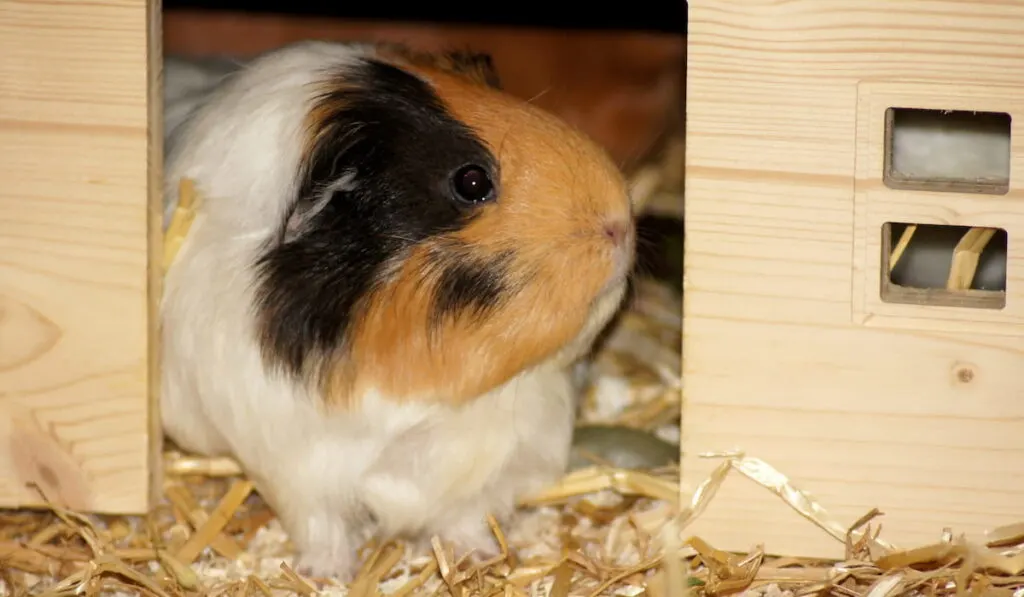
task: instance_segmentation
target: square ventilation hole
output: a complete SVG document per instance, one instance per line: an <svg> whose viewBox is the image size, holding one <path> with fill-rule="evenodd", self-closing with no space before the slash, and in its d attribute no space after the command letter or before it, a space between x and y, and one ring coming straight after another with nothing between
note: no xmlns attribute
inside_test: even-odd
<svg viewBox="0 0 1024 597"><path fill-rule="evenodd" d="M993 309L1003 309L1006 302L1007 256L1008 234L1003 229L957 226L896 223L885 223L882 228L882 271L881 298L884 302L924 305Z"/></svg>
<svg viewBox="0 0 1024 597"><path fill-rule="evenodd" d="M1009 191L1010 163L1011 116L1005 113L901 108L888 108L885 117L884 185L893 189L992 194L1005 194Z"/></svg>

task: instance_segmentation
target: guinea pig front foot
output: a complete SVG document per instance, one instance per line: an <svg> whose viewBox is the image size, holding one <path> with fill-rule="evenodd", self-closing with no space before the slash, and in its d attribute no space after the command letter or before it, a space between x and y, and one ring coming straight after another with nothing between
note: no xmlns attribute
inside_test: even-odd
<svg viewBox="0 0 1024 597"><path fill-rule="evenodd" d="M356 538L350 531L344 521L337 518L323 516L309 518L306 522L308 526L302 529L303 533L290 534L298 552L295 559L295 569L300 575L312 579L330 579L347 584L354 579L360 566L356 546Z"/></svg>
<svg viewBox="0 0 1024 597"><path fill-rule="evenodd" d="M487 523L485 516L466 515L450 521L448 525L437 525L432 533L452 546L456 560L468 555L470 560L477 563L496 558L501 554L501 548L493 532Z"/></svg>
<svg viewBox="0 0 1024 597"><path fill-rule="evenodd" d="M332 579L344 584L352 582L359 568L359 564L354 552L349 554L339 555L328 551L306 550L300 552L295 561L295 569L298 574L309 579Z"/></svg>

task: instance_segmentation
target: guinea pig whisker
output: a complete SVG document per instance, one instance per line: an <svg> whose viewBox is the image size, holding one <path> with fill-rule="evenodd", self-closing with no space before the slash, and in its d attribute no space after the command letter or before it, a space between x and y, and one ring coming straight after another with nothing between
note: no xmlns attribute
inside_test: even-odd
<svg viewBox="0 0 1024 597"><path fill-rule="evenodd" d="M643 278L651 277L655 271L655 269L651 263L648 255L644 254L645 255L637 255L630 275L633 276Z"/></svg>
<svg viewBox="0 0 1024 597"><path fill-rule="evenodd" d="M534 96L527 100L527 103L533 103L541 97L545 95L553 89L553 86L549 86Z"/></svg>
<svg viewBox="0 0 1024 597"><path fill-rule="evenodd" d="M496 148L495 149L495 157L498 158L499 164L505 155L504 153L504 149L506 142L511 136L515 130L515 126L514 124L508 128L503 135Z"/></svg>
<svg viewBox="0 0 1024 597"><path fill-rule="evenodd" d="M669 135L663 132L655 135L645 142L638 140L626 151L618 161L617 167L622 171L626 170L637 161L650 153Z"/></svg>
<svg viewBox="0 0 1024 597"><path fill-rule="evenodd" d="M401 241L405 243L415 244L419 241L404 236L391 233L383 235L388 239Z"/></svg>
<svg viewBox="0 0 1024 597"><path fill-rule="evenodd" d="M642 226L636 226L635 241L638 248L645 248L650 247L656 244L658 239L654 237L657 233L649 228Z"/></svg>
<svg viewBox="0 0 1024 597"><path fill-rule="evenodd" d="M652 240L641 241L638 237L637 242L637 250L635 254L633 266L630 275L637 277L647 277L656 276L657 272L662 268L658 266L659 256L653 251L646 251L640 249L657 248L657 243Z"/></svg>

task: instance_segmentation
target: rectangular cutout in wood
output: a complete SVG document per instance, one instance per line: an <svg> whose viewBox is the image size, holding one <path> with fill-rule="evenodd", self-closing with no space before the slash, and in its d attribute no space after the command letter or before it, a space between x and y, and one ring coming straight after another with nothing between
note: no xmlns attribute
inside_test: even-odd
<svg viewBox="0 0 1024 597"><path fill-rule="evenodd" d="M882 266L881 299L886 302L895 303L990 309L1003 309L1006 303L1008 237L1005 229L943 225L887 223L882 226Z"/></svg>
<svg viewBox="0 0 1024 597"><path fill-rule="evenodd" d="M902 108L888 108L885 117L885 151L883 179L885 185L893 189L992 194L1005 194L1009 191L1010 175L1011 117L1008 113L975 111Z"/></svg>

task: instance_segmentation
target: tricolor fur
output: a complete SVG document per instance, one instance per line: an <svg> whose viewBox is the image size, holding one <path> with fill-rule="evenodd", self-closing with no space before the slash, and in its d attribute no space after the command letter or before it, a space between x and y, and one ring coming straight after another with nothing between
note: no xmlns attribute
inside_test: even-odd
<svg viewBox="0 0 1024 597"><path fill-rule="evenodd" d="M620 304L632 259L633 222L622 179L603 151L555 118L503 93L487 58L466 54L418 55L396 47L306 42L263 55L211 87L169 139L165 181L170 196L183 176L193 179L203 200L188 237L165 281L163 421L170 436L188 450L236 456L270 502L301 552L301 565L311 572L343 574L352 569L355 545L366 532L412 536L435 532L465 548L493 548L484 516L509 514L517 495L553 481L566 465L575 401L567 367L582 355ZM457 199L451 176L469 164L488 174L494 191L477 205Z"/></svg>

